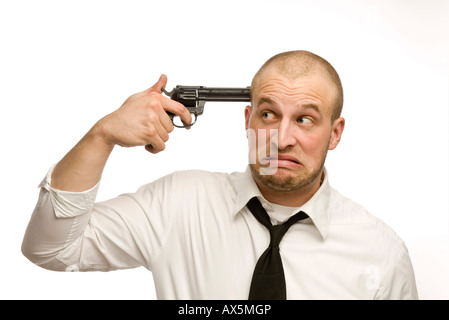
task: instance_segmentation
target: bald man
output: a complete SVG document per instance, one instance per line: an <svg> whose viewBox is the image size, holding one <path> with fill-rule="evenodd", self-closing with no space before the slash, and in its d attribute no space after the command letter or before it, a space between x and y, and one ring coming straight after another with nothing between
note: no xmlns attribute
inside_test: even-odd
<svg viewBox="0 0 449 320"><path fill-rule="evenodd" d="M330 186L325 163L327 152L336 148L342 136L346 121L341 116L343 101L343 89L337 72L326 60L308 51L293 51L279 54L268 60L253 78L251 89L251 103L244 111L249 147L249 163L246 171L229 174L195 170L175 172L139 188L135 193L121 195L105 202L95 202L100 179L108 158L116 145L128 147L145 146L146 150L155 154L164 150L173 125L166 111L176 114L186 123L191 123L192 117L184 106L160 94L168 81L165 74L149 89L129 97L120 108L100 119L68 154L51 168L40 185L40 197L25 234L22 247L23 254L34 263L44 268L61 271L109 271L143 266L152 272L158 299L418 299L413 269L405 244L393 230L358 204L343 196ZM276 264L276 271L259 271L267 256Z"/></svg>

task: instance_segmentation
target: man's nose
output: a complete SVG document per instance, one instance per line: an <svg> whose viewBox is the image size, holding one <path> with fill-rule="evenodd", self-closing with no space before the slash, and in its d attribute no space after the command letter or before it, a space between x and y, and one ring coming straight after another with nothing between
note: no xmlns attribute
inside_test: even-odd
<svg viewBox="0 0 449 320"><path fill-rule="evenodd" d="M295 133L295 128L293 124L287 119L283 119L280 123L278 130L278 142L277 142L279 151L280 150L282 150L294 145L296 143L296 139L294 135Z"/></svg>

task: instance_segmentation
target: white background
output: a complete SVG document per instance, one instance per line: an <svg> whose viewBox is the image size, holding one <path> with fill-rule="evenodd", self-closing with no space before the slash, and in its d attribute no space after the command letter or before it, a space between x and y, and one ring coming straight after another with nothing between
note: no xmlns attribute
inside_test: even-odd
<svg viewBox="0 0 449 320"><path fill-rule="evenodd" d="M152 85L162 72L168 75L168 90L176 85L233 86L248 86L255 71L272 55L286 50L307 49L329 60L341 75L345 92L344 116L347 122L340 146L329 153L327 163L331 185L343 194L360 203L391 226L406 243L414 266L420 297L424 299L449 299L448 107L449 103L448 32L449 1L428 0L342 1L243 1L131 1L0 1L0 58L1 150L0 299L156 299L151 273L143 268L105 273L58 273L41 269L30 263L20 252L21 241L38 195L38 185L51 165L59 160L98 119L118 108L127 97ZM197 169L231 172L245 170L247 158L243 111L244 104L207 103L204 114L190 131L175 129L165 151L157 155L148 154L143 148L115 148L105 170L98 200L104 200L125 192L133 192L140 186L174 170Z"/></svg>

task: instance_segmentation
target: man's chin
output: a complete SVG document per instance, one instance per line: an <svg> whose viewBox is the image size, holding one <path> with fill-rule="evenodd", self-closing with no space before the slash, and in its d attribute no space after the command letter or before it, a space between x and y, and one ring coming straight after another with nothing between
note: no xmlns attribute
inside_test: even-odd
<svg viewBox="0 0 449 320"><path fill-rule="evenodd" d="M266 187L274 191L281 192L287 192L301 189L305 188L313 182L319 174L320 170L316 172L309 173L301 170L303 172L298 172L298 170L292 170L291 168L275 167L264 167L258 166L254 164L250 164L250 168L252 172L254 178L258 180L262 184Z"/></svg>
<svg viewBox="0 0 449 320"><path fill-rule="evenodd" d="M250 167L254 177L261 183L267 187L274 190L284 192L293 190L297 189L297 185L300 184L301 186L301 178L292 172L287 168L282 168L270 166L265 167L252 164L251 163Z"/></svg>

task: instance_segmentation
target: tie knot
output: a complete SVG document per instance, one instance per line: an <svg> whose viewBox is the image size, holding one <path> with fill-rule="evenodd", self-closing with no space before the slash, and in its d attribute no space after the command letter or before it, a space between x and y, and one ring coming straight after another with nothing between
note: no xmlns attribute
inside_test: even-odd
<svg viewBox="0 0 449 320"><path fill-rule="evenodd" d="M262 224L269 230L270 234L270 247L277 248L280 242L287 231L292 225L300 220L304 219L308 217L308 215L302 211L297 213L282 224L278 225L272 225L269 217L267 213L257 198L258 197L254 197L248 202L247 206L258 221Z"/></svg>
<svg viewBox="0 0 449 320"><path fill-rule="evenodd" d="M291 225L291 224L284 223L284 224L272 226L269 230L270 232L270 247L272 247L277 248L279 245L283 237Z"/></svg>

